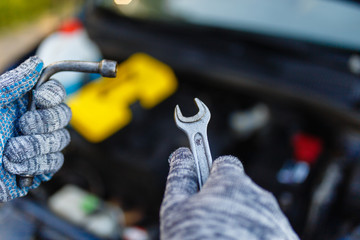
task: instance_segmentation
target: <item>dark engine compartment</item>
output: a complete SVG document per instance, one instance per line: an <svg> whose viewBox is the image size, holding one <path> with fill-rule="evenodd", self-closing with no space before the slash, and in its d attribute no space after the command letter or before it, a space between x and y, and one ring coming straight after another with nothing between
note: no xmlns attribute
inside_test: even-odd
<svg viewBox="0 0 360 240"><path fill-rule="evenodd" d="M206 103L213 115L207 131L213 158L230 154L238 157L243 163L247 174L260 186L274 193L293 227L302 239L337 239L348 234L360 224L360 164L359 160L360 148L360 119L357 112L360 98L360 79L348 69L348 60L355 52L338 48L333 48L296 40L262 36L257 34L190 25L133 19L122 17L106 9L92 6L84 11L83 17L86 28L91 38L100 48L104 57L122 62L134 53L143 52L156 58L170 66L175 72L179 85L177 92L153 109L144 109L137 103L132 105L133 120L129 125L101 143L93 144L88 142L71 128L72 142L65 152L65 165L52 181L43 185L49 196L66 184L74 184L106 200L118 203L125 212L141 214L131 224L151 229L154 239L158 238L158 215L168 171L168 157L177 147L188 146L187 137L176 127L173 117L174 105L180 104L186 117L197 112L192 98L197 97ZM308 161L309 171L301 180L279 180L279 172L283 169L294 171L298 156L304 145L313 147ZM249 120L239 130L234 122L234 116ZM260 113L261 124L250 123Z"/></svg>

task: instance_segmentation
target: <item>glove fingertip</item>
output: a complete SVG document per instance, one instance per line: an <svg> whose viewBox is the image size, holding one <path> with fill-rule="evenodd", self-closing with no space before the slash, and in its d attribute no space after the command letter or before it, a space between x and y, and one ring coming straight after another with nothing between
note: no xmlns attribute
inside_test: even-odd
<svg viewBox="0 0 360 240"><path fill-rule="evenodd" d="M244 169L243 165L240 160L236 157L229 155L225 155L227 156L222 156L216 159L213 163L213 165L211 171L214 172L215 172L222 169L229 169L229 171L237 171L243 173L244 173Z"/></svg>
<svg viewBox="0 0 360 240"><path fill-rule="evenodd" d="M193 159L192 154L189 148L184 147L180 147L182 148L179 148L172 153L169 158L168 161L170 165L171 166L176 164L180 161L185 164L187 164L191 162L193 162L192 157Z"/></svg>
<svg viewBox="0 0 360 240"><path fill-rule="evenodd" d="M64 140L65 144L64 142L64 147L62 148L64 148L69 145L69 144L71 141L71 136L68 130L64 128L65 129L61 129L64 131Z"/></svg>
<svg viewBox="0 0 360 240"><path fill-rule="evenodd" d="M63 102L66 96L66 92L64 86L58 81L54 79L52 79L43 84L35 91L34 92L34 97L35 103L38 108L49 108L58 105Z"/></svg>
<svg viewBox="0 0 360 240"><path fill-rule="evenodd" d="M170 169L167 181L165 195L166 199L172 196L178 199L182 197L189 196L197 192L198 188L197 177L194 159L191 152L188 148L179 148L169 156Z"/></svg>

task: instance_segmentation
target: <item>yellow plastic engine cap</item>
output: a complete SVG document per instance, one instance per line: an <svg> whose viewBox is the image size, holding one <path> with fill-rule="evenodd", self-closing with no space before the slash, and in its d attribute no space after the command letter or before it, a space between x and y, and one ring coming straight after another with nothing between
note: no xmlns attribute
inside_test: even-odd
<svg viewBox="0 0 360 240"><path fill-rule="evenodd" d="M155 106L173 94L177 88L177 81L174 73L170 67L163 63L143 53L137 53L130 57L129 59L118 65L117 74L117 78L102 78L87 85L69 99L68 103L72 110L73 114L71 122L72 127L90 142L99 142L104 140L124 127L131 122L132 116L130 106L138 100L143 108L149 109Z"/></svg>

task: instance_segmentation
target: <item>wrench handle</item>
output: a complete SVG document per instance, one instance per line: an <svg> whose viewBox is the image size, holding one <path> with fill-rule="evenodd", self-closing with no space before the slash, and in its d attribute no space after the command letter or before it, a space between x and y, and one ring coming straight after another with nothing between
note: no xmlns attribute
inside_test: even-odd
<svg viewBox="0 0 360 240"><path fill-rule="evenodd" d="M206 128L203 132L198 132L193 135L189 136L190 147L193 154L195 160L197 173L198 177L199 188L201 189L203 185L209 176L212 164L212 159L209 145L206 132Z"/></svg>
<svg viewBox="0 0 360 240"><path fill-rule="evenodd" d="M195 162L198 179L199 189L201 189L203 185L209 176L212 164L212 159L209 145L207 135L207 126L211 118L211 114L209 110L205 104L196 97L194 100L200 111L195 115L191 117L184 117L181 112L180 107L177 105L174 112L174 117L177 127L186 133Z"/></svg>
<svg viewBox="0 0 360 240"><path fill-rule="evenodd" d="M20 175L17 179L18 184L20 188L29 187L33 184L33 182L34 176L30 175Z"/></svg>
<svg viewBox="0 0 360 240"><path fill-rule="evenodd" d="M44 68L37 83L34 88L35 90L39 87L44 83L49 80L52 75L56 73L65 71L76 72L93 73L97 73L104 77L108 77L112 78L116 77L117 69L117 65L116 61L108 60L104 59L99 62L77 61L68 60L64 61L59 61L51 64ZM31 96L28 107L28 110L36 110L35 103L32 98L32 93Z"/></svg>

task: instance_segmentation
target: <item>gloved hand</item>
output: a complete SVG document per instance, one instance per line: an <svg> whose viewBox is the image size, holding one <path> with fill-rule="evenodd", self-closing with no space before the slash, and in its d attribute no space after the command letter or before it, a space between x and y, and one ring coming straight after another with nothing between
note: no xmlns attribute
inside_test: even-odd
<svg viewBox="0 0 360 240"><path fill-rule="evenodd" d="M68 132L64 127L68 124L71 117L71 111L65 104L61 103L65 97L65 91L63 86L56 80L51 80L42 85L38 90L34 92L34 100L38 108L36 111L27 111L29 95L25 93L31 90L36 83L40 75L43 65L42 61L37 57L31 57L15 69L0 76L0 202L8 201L14 198L26 195L29 190L37 187L43 181L49 180L55 172L59 170L63 163L63 156L60 151L70 142L70 136ZM22 175L26 174L35 175L32 186L23 188L18 187L16 181L16 175Z"/></svg>
<svg viewBox="0 0 360 240"><path fill-rule="evenodd" d="M287 219L281 211L274 196L257 185L245 174L242 164L237 158L230 156L223 156L214 161L209 177L199 192L195 164L192 154L188 148L180 148L169 157L170 167L165 194L160 213L161 239L173 240L178 239L184 240L193 239L244 239L248 240L285 239L300 239L294 232Z"/></svg>

